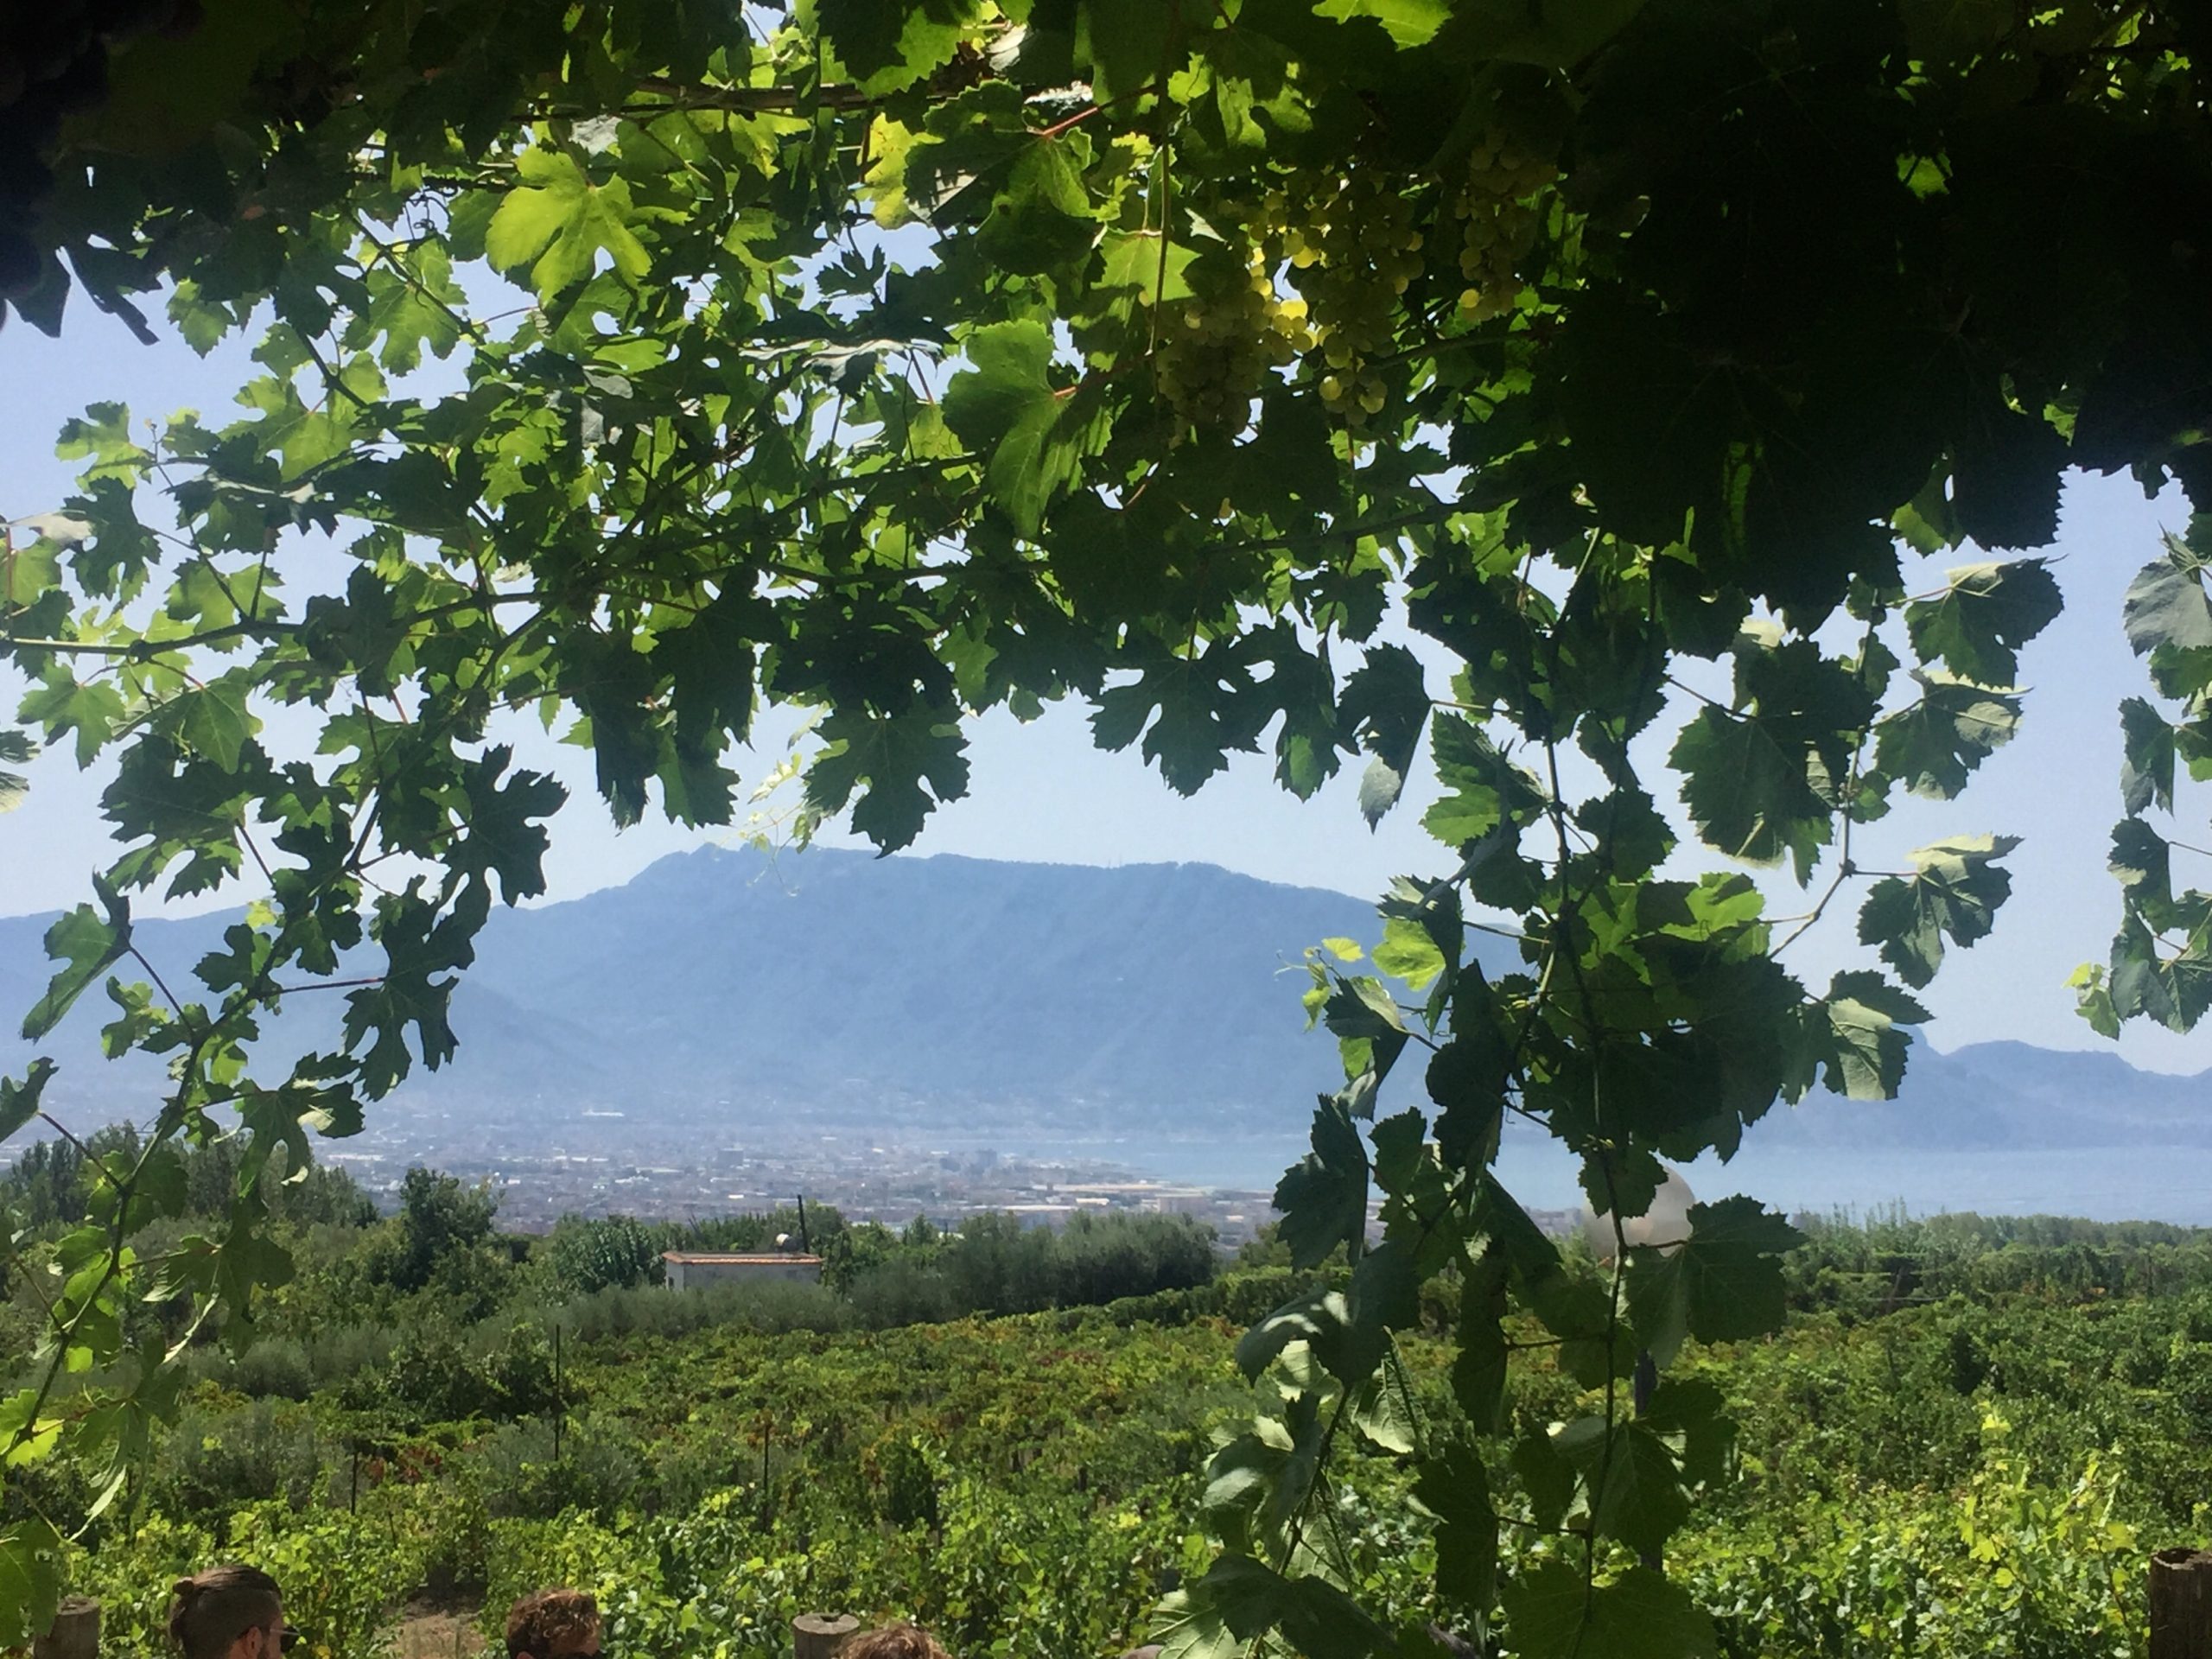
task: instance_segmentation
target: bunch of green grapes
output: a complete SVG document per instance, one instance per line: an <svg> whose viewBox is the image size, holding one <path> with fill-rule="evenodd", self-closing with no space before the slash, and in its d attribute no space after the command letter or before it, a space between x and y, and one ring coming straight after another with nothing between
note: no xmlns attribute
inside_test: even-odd
<svg viewBox="0 0 2212 1659"><path fill-rule="evenodd" d="M1454 213L1464 223L1459 271L1467 285L1459 297L1460 312L1473 321L1483 321L1511 310L1520 289L1517 269L1532 250L1543 225L1544 211L1541 197L1558 179L1555 143L1532 134L1516 135L1494 125L1478 140L1470 154L1468 171L1454 200Z"/></svg>
<svg viewBox="0 0 2212 1659"><path fill-rule="evenodd" d="M1267 202L1267 217L1280 226L1281 249L1310 307L1312 337L1326 365L1319 386L1329 410L1357 428L1380 413L1387 400L1385 384L1370 360L1389 351L1394 340L1399 298L1421 273L1422 239L1410 201L1382 183L1380 172L1336 173L1306 171L1293 175Z"/></svg>
<svg viewBox="0 0 2212 1659"><path fill-rule="evenodd" d="M1185 422L1240 433L1249 423L1249 405L1271 372L1286 367L1313 345L1304 301L1278 297L1263 258L1254 255L1243 278L1210 283L1193 269L1194 296L1179 306L1164 322L1154 359L1160 390Z"/></svg>

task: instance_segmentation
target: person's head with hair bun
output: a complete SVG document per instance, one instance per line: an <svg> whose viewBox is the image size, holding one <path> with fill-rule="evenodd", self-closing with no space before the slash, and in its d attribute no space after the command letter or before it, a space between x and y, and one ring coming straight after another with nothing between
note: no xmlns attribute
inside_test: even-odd
<svg viewBox="0 0 2212 1659"><path fill-rule="evenodd" d="M169 1637L184 1659L279 1659L292 1633L283 1621L281 1592L274 1578L252 1567L232 1565L209 1569L175 1582L168 1624Z"/></svg>

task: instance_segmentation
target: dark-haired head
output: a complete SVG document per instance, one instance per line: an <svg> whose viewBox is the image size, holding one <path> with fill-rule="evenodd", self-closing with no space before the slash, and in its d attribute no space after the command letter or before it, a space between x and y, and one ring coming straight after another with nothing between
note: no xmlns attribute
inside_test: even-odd
<svg viewBox="0 0 2212 1659"><path fill-rule="evenodd" d="M175 1583L168 1626L170 1637L185 1659L278 1659L289 1632L283 1624L281 1596L277 1584L268 1573L251 1567L234 1565L212 1568Z"/></svg>

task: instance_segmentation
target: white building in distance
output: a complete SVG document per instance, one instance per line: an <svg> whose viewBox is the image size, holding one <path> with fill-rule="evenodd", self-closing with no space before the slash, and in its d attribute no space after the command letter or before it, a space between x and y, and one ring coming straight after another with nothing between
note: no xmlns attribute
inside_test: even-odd
<svg viewBox="0 0 2212 1659"><path fill-rule="evenodd" d="M676 1291L726 1282L798 1281L819 1283L824 1262L817 1255L789 1253L724 1254L668 1251L663 1255L667 1285Z"/></svg>

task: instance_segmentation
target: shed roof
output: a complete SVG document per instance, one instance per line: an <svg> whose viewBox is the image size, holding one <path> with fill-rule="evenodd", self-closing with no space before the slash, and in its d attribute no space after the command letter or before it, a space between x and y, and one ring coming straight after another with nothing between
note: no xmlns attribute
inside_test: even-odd
<svg viewBox="0 0 2212 1659"><path fill-rule="evenodd" d="M775 1253L702 1253L667 1251L663 1253L663 1261L673 1263L722 1265L727 1264L777 1264L823 1265L823 1258L817 1255Z"/></svg>

